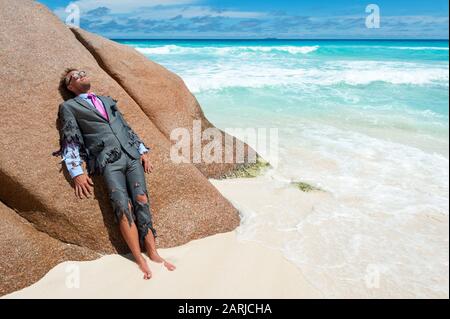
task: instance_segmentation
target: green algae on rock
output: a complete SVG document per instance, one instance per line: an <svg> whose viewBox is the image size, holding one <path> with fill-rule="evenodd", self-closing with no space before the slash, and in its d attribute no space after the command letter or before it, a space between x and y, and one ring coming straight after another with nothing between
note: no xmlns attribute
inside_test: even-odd
<svg viewBox="0 0 450 319"><path fill-rule="evenodd" d="M295 185L300 191L305 192L322 191L324 191L323 190L319 188L305 182L291 182L291 184Z"/></svg>
<svg viewBox="0 0 450 319"><path fill-rule="evenodd" d="M220 179L243 178L253 178L262 175L265 170L271 167L270 163L266 161L261 157L259 156L258 155L255 163L251 163L243 164L235 170L227 174L223 175L222 175Z"/></svg>

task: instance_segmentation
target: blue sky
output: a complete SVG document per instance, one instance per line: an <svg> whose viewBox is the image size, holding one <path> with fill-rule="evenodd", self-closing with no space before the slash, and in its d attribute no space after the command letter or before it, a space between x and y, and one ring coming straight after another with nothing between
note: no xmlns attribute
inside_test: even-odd
<svg viewBox="0 0 450 319"><path fill-rule="evenodd" d="M89 31L111 38L265 38L269 37L302 39L319 38L333 39L338 38L350 39L357 38L449 39L448 0L409 1L405 0L369 0L365 1L355 0L299 0L295 1L281 0L174 0L81 0L77 1L61 0L40 0L64 21L69 14L64 10L70 2L75 3L80 9L80 26ZM368 15L365 10L367 5L372 3L377 4L380 9L380 28L367 28L365 22Z"/></svg>

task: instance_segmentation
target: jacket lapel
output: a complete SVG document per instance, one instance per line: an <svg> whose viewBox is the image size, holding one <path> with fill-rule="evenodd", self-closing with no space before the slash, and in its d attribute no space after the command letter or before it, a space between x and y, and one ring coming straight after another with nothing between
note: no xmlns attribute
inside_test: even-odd
<svg viewBox="0 0 450 319"><path fill-rule="evenodd" d="M103 121L108 122L99 112L95 107L93 107L87 102L83 99L77 96L76 98L75 96L75 101L79 103L81 105L92 111L100 117ZM107 109L108 115L109 116L110 116L109 111L109 106L105 104L105 102L102 98L101 100L104 104L106 111Z"/></svg>
<svg viewBox="0 0 450 319"><path fill-rule="evenodd" d="M106 111L108 115L109 120L111 121L112 117L111 110L111 106L109 102L108 103L108 99L106 99L102 96L97 96L97 98L98 98L102 101Z"/></svg>

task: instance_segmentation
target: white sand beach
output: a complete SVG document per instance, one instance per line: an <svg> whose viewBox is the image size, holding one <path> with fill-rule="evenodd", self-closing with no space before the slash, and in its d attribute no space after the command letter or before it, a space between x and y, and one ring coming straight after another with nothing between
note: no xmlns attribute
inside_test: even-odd
<svg viewBox="0 0 450 319"><path fill-rule="evenodd" d="M27 288L3 297L7 298L170 298L312 298L321 297L321 293L306 281L299 269L284 259L277 251L265 248L255 243L237 241L235 231L193 241L180 247L159 250L161 254L176 264L177 268L174 272L167 271L162 265L150 262L153 278L148 281L143 280L139 270L132 261L119 255L108 255L94 261L84 262L64 262L52 269L42 280ZM79 272L79 287L70 287L74 282L72 276Z"/></svg>

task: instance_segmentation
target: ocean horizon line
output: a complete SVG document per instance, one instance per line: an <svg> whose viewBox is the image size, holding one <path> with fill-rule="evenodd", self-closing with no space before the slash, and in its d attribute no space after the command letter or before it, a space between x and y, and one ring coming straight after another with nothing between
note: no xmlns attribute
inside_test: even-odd
<svg viewBox="0 0 450 319"><path fill-rule="evenodd" d="M107 38L114 41L118 40L139 41L147 40L156 41L178 41L182 40L197 41L337 41L363 41L374 42L378 41L397 42L409 42L413 41L430 42L449 42L449 39L397 39L393 38L379 39L363 39L365 38L357 39L327 39L323 38L317 39L306 39L284 38L117 38Z"/></svg>

